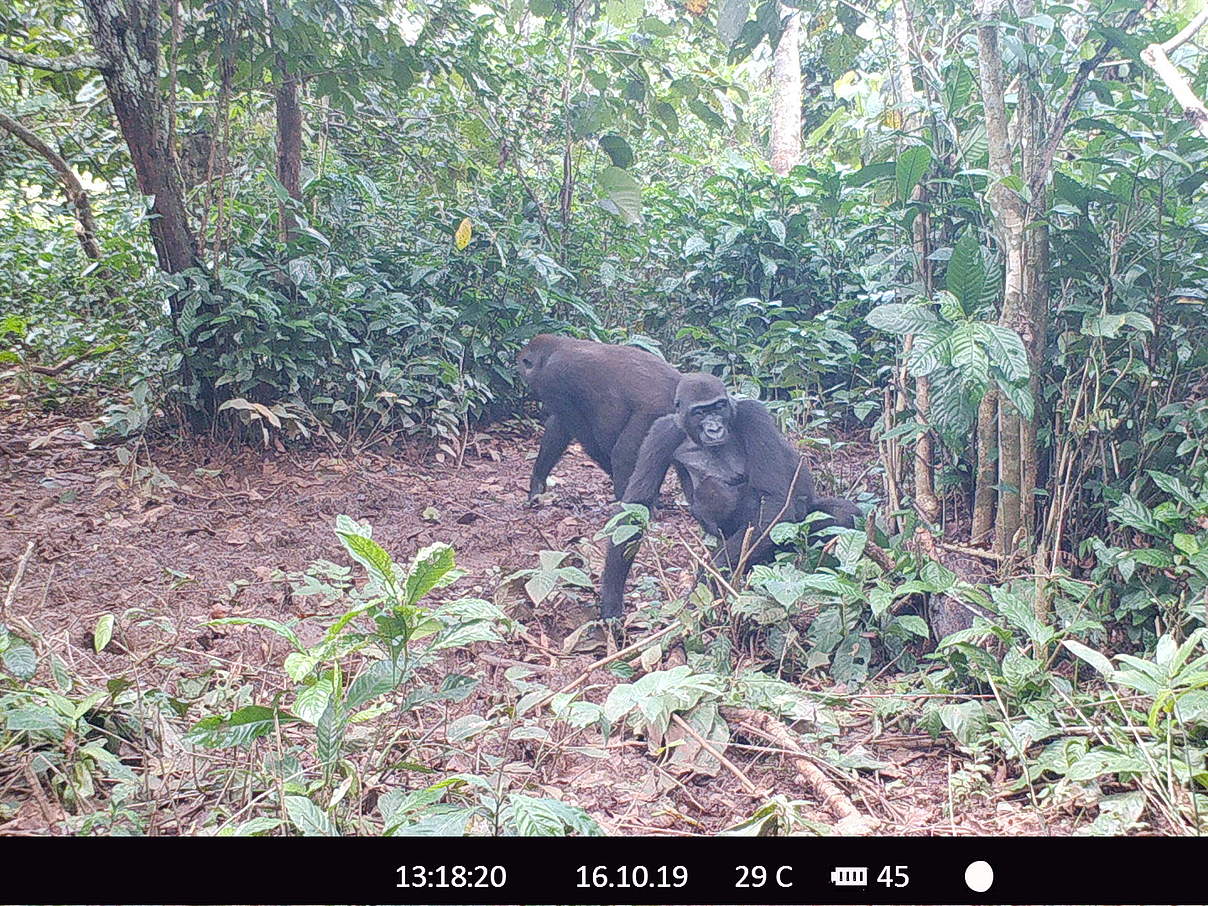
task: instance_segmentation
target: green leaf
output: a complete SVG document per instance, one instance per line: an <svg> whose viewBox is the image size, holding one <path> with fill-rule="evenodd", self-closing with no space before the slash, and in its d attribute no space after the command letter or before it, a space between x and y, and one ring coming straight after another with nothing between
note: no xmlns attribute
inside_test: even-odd
<svg viewBox="0 0 1208 906"><path fill-rule="evenodd" d="M305 646L292 628L277 621L265 618L241 617L231 617L227 618L220 618L208 621L206 625L212 626L227 625L251 625L269 629L286 639L299 650L305 650Z"/></svg>
<svg viewBox="0 0 1208 906"><path fill-rule="evenodd" d="M366 535L341 530L337 528L336 533L350 555L369 571L386 589L393 589L395 585L392 559L383 548Z"/></svg>
<svg viewBox="0 0 1208 906"><path fill-rule="evenodd" d="M1071 652L1089 664L1101 674L1104 679L1110 679L1116 671L1109 660L1091 647L1073 639L1062 639L1062 644Z"/></svg>
<svg viewBox="0 0 1208 906"><path fill-rule="evenodd" d="M251 705L238 710L227 716L215 715L201 720L185 734L186 741L207 748L226 748L236 746L244 746L274 731L279 723L283 725L298 721L297 717L285 711L257 705Z"/></svg>
<svg viewBox="0 0 1208 906"><path fill-rule="evenodd" d="M409 568L404 591L404 602L410 605L416 605L429 591L438 586L453 569L455 564L454 550L447 544L437 542L423 548L416 553Z"/></svg>
<svg viewBox="0 0 1208 906"><path fill-rule="evenodd" d="M1180 502L1189 507L1198 506L1196 496L1186 484L1178 477L1154 470L1146 470L1148 474L1159 488L1176 498Z"/></svg>
<svg viewBox="0 0 1208 906"><path fill-rule="evenodd" d="M1159 534L1160 532L1151 512L1145 505L1131 495L1125 494L1117 505L1110 510L1111 515L1121 524L1149 534Z"/></svg>
<svg viewBox="0 0 1208 906"><path fill-rule="evenodd" d="M298 795L287 795L284 799L285 809L289 820L303 836L339 836L338 830L328 815L307 797Z"/></svg>
<svg viewBox="0 0 1208 906"><path fill-rule="evenodd" d="M517 834L521 836L565 836L569 834L588 836L603 836L604 832L591 816L582 808L549 798L535 798L512 792L509 796L504 818L513 825Z"/></svg>
<svg viewBox="0 0 1208 906"><path fill-rule="evenodd" d="M1001 371L1006 380L1012 383L1022 382L1028 379L1030 372L1026 349L1018 333L1011 328L985 323L977 323L974 328L975 335L988 354L990 363Z"/></svg>
<svg viewBox="0 0 1208 906"><path fill-rule="evenodd" d="M93 633L93 645L96 653L100 653L108 644L112 637L115 619L113 614L107 613L101 616L96 622Z"/></svg>
<svg viewBox="0 0 1208 906"><path fill-rule="evenodd" d="M846 177L846 181L849 187L856 188L863 186L869 183L894 176L896 171L896 164L892 161L885 161L865 166Z"/></svg>
<svg viewBox="0 0 1208 906"><path fill-rule="evenodd" d="M902 335L925 332L939 323L936 316L931 310L921 305L896 303L891 303L878 306L868 313L865 319L870 326L895 334Z"/></svg>
<svg viewBox="0 0 1208 906"><path fill-rule="evenodd" d="M951 353L951 364L959 373L965 383L983 391L989 385L989 360L978 341L977 324L961 324L956 327L948 337L948 342Z"/></svg>
<svg viewBox="0 0 1208 906"><path fill-rule="evenodd" d="M834 550L835 554L839 561L839 569L846 573L854 575L860 559L866 547L867 537L863 531L847 530L839 535Z"/></svg>
<svg viewBox="0 0 1208 906"><path fill-rule="evenodd" d="M954 247L946 273L946 288L958 299L965 314L971 314L981 301L986 279L986 271L981 250L975 230L969 227L962 235Z"/></svg>
<svg viewBox="0 0 1208 906"><path fill-rule="evenodd" d="M908 201L912 192L922 179L931 164L932 156L930 149L924 145L915 145L903 151L896 161L895 175L898 197L899 201L904 202Z"/></svg>
<svg viewBox="0 0 1208 906"><path fill-rule="evenodd" d="M711 107L699 98L694 98L688 101L688 107L703 123L715 132L723 132L726 128L726 120Z"/></svg>
<svg viewBox="0 0 1208 906"><path fill-rule="evenodd" d="M614 133L610 133L600 137L599 144L608 155L613 165L622 169L628 169L634 162L634 155L631 148L624 138Z"/></svg>
<svg viewBox="0 0 1208 906"><path fill-rule="evenodd" d="M720 38L728 46L733 46L749 16L750 0L721 0L717 18L717 27Z"/></svg>
<svg viewBox="0 0 1208 906"><path fill-rule="evenodd" d="M638 223L641 218L641 187L635 178L627 171L615 166L608 166L600 173L598 180L606 195L620 213L623 220L629 223Z"/></svg>
<svg viewBox="0 0 1208 906"><path fill-rule="evenodd" d="M924 639L930 638L930 630L925 620L921 616L907 614L895 618L894 623L912 634Z"/></svg>
<svg viewBox="0 0 1208 906"><path fill-rule="evenodd" d="M5 667L11 674L19 679L28 680L33 677L37 669L37 659L35 651L25 640L11 635L9 644L0 655L0 659ZM60 683L60 688L64 684Z"/></svg>
<svg viewBox="0 0 1208 906"><path fill-rule="evenodd" d="M605 9L605 16L612 25L625 26L632 24L643 14L645 7L645 0L608 0Z"/></svg>
<svg viewBox="0 0 1208 906"><path fill-rule="evenodd" d="M44 706L36 705L29 705L8 710L5 716L5 726L7 730L31 732L42 731L51 731L63 728L65 720L53 710Z"/></svg>
<svg viewBox="0 0 1208 906"><path fill-rule="evenodd" d="M1188 556L1194 556L1200 552L1200 546L1197 538L1193 535L1185 533L1175 533L1173 537L1173 545Z"/></svg>

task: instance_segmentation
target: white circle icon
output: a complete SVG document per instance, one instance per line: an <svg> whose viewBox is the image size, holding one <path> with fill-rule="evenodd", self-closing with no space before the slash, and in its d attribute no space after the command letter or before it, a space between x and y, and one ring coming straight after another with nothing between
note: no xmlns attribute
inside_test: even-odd
<svg viewBox="0 0 1208 906"><path fill-rule="evenodd" d="M984 893L993 885L994 873L992 868L988 862L980 860L969 864L965 871L964 878L966 884L973 892Z"/></svg>

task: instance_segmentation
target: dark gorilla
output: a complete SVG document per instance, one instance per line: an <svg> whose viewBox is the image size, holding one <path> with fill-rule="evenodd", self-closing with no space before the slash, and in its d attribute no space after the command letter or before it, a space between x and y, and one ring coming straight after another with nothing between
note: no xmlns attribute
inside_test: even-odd
<svg viewBox="0 0 1208 906"><path fill-rule="evenodd" d="M692 513L705 530L723 540L712 561L719 570L746 566L767 558L776 548L768 530L778 521L802 522L812 511L825 511L830 518L813 526L841 525L850 528L861 512L854 502L839 498L817 498L811 475L801 456L780 433L770 412L756 400L733 400L720 380L708 374L683 375L675 393L674 412L654 422L622 499L652 507L669 466L677 467ZM608 620L621 616L625 584L640 537L619 545L609 544L601 588L602 616ZM747 557L740 564L745 544Z"/></svg>
<svg viewBox="0 0 1208 906"><path fill-rule="evenodd" d="M541 333L531 340L518 356L518 372L545 407L548 417L530 481L529 500L544 491L549 473L564 453L572 439L578 440L588 455L612 477L615 499L622 499L642 443L654 421L671 412L680 373L656 355L633 346L613 345Z"/></svg>

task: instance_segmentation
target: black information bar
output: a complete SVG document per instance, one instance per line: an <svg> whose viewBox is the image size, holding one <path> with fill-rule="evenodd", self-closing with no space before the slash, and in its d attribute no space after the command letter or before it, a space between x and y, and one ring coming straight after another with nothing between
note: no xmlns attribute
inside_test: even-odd
<svg viewBox="0 0 1208 906"><path fill-rule="evenodd" d="M23 904L156 903L193 904L619 904L1114 904L1154 902L1181 904L1208 903L1208 884L1204 872L1208 841L1192 838L1000 838L996 837L748 838L395 838L352 839L0 838L4 901Z"/></svg>

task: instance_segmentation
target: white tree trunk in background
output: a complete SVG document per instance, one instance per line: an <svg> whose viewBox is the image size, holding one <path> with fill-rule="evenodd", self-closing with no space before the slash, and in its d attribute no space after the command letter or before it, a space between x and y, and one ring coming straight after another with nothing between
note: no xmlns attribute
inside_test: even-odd
<svg viewBox="0 0 1208 906"><path fill-rule="evenodd" d="M800 16L796 10L780 7L781 12L790 14L773 59L770 153L772 169L782 177L800 162L802 150L802 121L801 114L802 94L799 49Z"/></svg>

